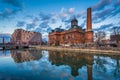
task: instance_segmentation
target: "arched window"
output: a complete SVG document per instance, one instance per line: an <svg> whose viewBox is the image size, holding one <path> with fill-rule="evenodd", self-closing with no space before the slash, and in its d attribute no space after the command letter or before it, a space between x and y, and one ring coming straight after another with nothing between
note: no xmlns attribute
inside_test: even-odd
<svg viewBox="0 0 120 80"><path fill-rule="evenodd" d="M74 39L74 34L72 34L72 39Z"/></svg>

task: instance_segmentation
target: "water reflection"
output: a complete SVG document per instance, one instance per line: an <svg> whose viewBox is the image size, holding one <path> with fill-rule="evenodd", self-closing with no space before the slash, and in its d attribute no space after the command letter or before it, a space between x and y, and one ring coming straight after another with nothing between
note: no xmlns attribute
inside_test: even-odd
<svg viewBox="0 0 120 80"><path fill-rule="evenodd" d="M2 50L0 52L0 57L5 57L10 56L10 51Z"/></svg>
<svg viewBox="0 0 120 80"><path fill-rule="evenodd" d="M0 80L40 80L120 80L120 55L96 55L84 53L73 53L52 51L30 50L14 50L12 51L0 51Z"/></svg>
<svg viewBox="0 0 120 80"><path fill-rule="evenodd" d="M105 78L106 76L106 79L111 80L120 80L120 55L116 55L112 54L114 55L98 55L94 56L94 66L93 64L94 68L94 72L97 73L98 71L100 75L100 73L102 74L99 76L103 76ZM95 78L95 75L98 76L98 74L94 74L94 76Z"/></svg>
<svg viewBox="0 0 120 80"><path fill-rule="evenodd" d="M53 51L49 51L49 59L52 63L52 65L60 66L61 65L69 65L71 68L71 74L75 77L80 77L85 80L117 80L115 79L119 80L120 78L120 55L97 55L81 53L66 53Z"/></svg>
<svg viewBox="0 0 120 80"><path fill-rule="evenodd" d="M81 68L83 67L81 66L87 66L88 80L92 80L92 67L94 59L93 57L95 56L88 54L84 54L76 53L78 54L73 53L69 53L57 52L49 51L49 59L52 63L53 64L58 65L56 66L65 65L69 65L71 68L72 69L71 74L74 76L78 76L78 69Z"/></svg>
<svg viewBox="0 0 120 80"><path fill-rule="evenodd" d="M41 52L43 51L39 50L24 50L20 51L16 50L12 50L14 51L11 51L11 55L15 62L19 63L27 61L35 60L39 60L42 56Z"/></svg>

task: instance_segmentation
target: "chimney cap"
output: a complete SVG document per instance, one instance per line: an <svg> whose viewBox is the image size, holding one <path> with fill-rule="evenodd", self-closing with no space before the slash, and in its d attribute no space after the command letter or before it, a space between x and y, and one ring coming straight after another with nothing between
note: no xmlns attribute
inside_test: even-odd
<svg viewBox="0 0 120 80"><path fill-rule="evenodd" d="M87 9L87 10L91 10L91 7L90 7L88 8Z"/></svg>

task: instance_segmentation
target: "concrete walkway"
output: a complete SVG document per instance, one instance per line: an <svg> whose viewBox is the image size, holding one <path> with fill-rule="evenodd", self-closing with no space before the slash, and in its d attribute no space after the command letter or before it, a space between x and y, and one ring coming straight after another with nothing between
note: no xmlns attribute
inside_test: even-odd
<svg viewBox="0 0 120 80"><path fill-rule="evenodd" d="M120 51L106 50L102 50L92 49L88 49L74 48L70 48L60 47L56 47L42 46L33 46L37 49L47 50L58 51L63 51L70 52L68 51L73 52L78 52L89 53L102 54L112 54L110 53L115 54L116 54L120 55Z"/></svg>

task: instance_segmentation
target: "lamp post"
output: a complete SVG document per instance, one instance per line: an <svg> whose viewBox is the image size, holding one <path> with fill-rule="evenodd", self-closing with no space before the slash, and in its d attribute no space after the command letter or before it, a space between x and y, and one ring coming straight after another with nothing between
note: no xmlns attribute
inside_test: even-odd
<svg viewBox="0 0 120 80"><path fill-rule="evenodd" d="M5 44L5 40L3 36L3 41L2 39L3 44Z"/></svg>

